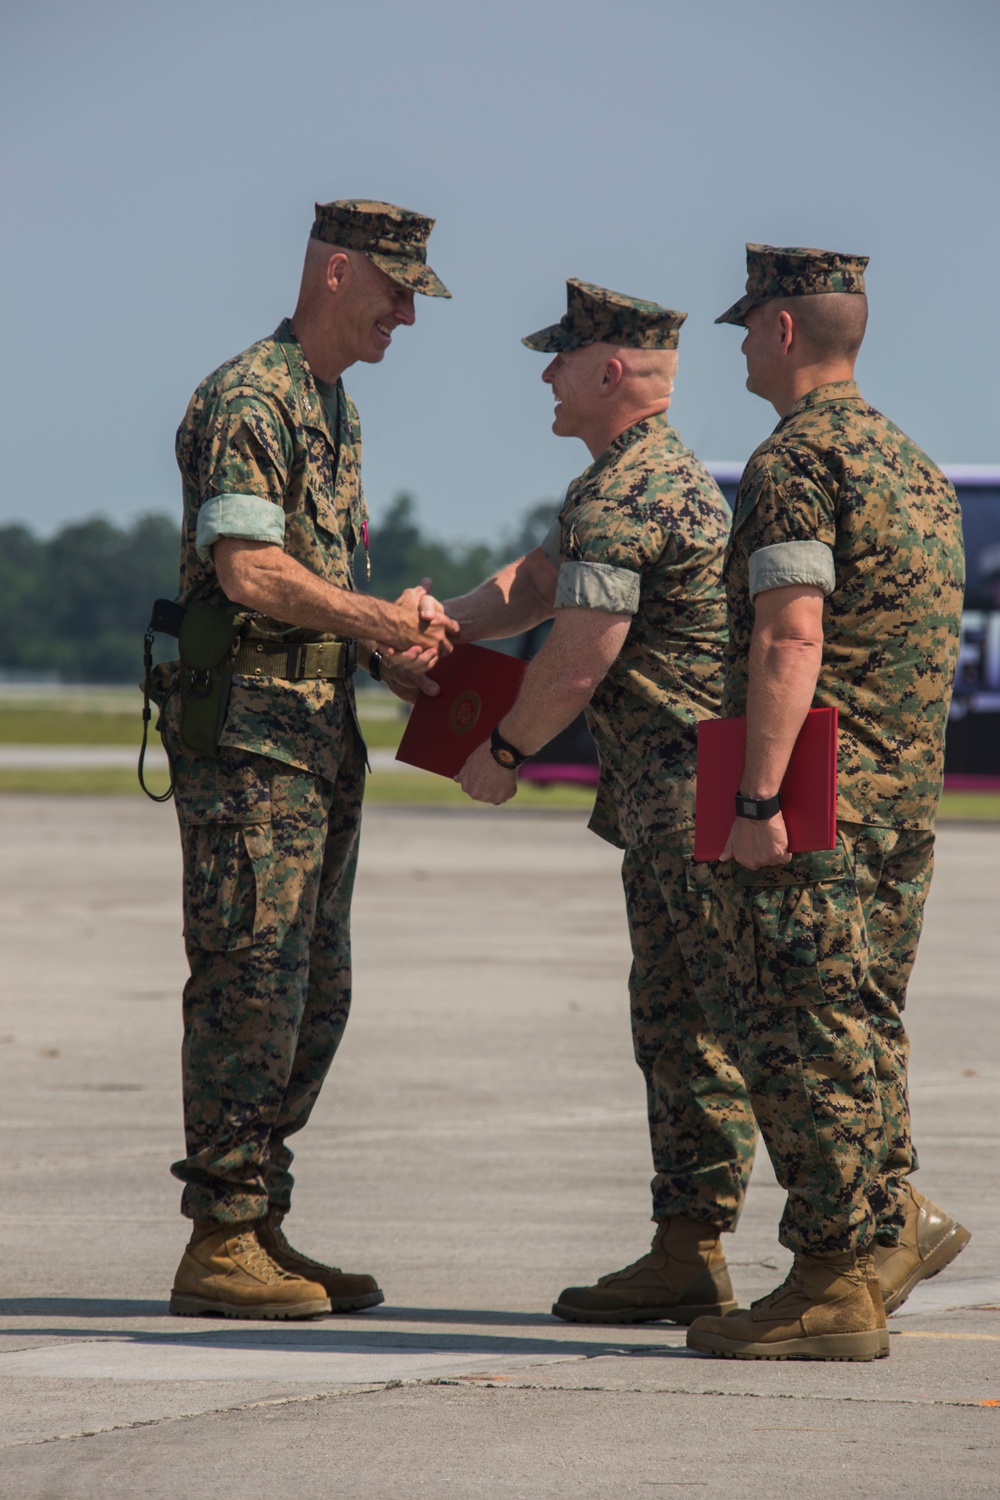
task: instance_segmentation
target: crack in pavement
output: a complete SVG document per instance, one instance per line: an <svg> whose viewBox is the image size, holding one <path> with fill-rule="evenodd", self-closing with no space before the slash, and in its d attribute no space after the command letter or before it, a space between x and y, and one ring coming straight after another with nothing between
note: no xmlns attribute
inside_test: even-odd
<svg viewBox="0 0 1000 1500"><path fill-rule="evenodd" d="M907 1397L779 1392L736 1392L719 1389L695 1390L667 1386L635 1387L604 1384L576 1386L513 1381L513 1377L459 1376L394 1380L363 1386L345 1386L305 1394L243 1402L115 1424L75 1432L0 1443L0 1452L25 1447L72 1441L211 1417L222 1417L256 1410L314 1404L346 1397L378 1395L390 1390L441 1387L485 1390L572 1394L642 1395L757 1400L784 1400L807 1403L831 1402L880 1406L938 1406L956 1408L981 1408L995 1406L994 1402L986 1400L928 1397Z"/></svg>

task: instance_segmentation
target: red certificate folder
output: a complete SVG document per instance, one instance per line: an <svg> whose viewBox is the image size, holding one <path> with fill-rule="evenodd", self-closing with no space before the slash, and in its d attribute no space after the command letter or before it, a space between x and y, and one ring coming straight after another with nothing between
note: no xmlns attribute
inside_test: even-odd
<svg viewBox="0 0 1000 1500"><path fill-rule="evenodd" d="M792 854L835 848L836 844L837 738L837 708L810 709L795 744L781 787L782 810ZM740 717L704 720L698 724L698 737L694 859L699 862L720 859L735 818L734 798L739 791L745 756L746 718Z"/></svg>
<svg viewBox="0 0 1000 1500"><path fill-rule="evenodd" d="M427 674L441 686L439 696L421 694L413 707L396 755L396 760L451 778L459 772L470 754L489 737L493 729L515 704L527 665L525 661L474 645L459 645Z"/></svg>

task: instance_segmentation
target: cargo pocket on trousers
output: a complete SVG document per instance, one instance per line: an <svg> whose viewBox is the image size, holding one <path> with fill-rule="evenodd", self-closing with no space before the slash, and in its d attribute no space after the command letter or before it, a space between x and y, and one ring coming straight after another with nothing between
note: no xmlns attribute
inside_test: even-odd
<svg viewBox="0 0 1000 1500"><path fill-rule="evenodd" d="M759 988L772 1004L817 1009L830 1004L853 1001L864 960L865 932L857 892L841 848L793 857L791 865L752 872L740 869L737 877L752 905Z"/></svg>
<svg viewBox="0 0 1000 1500"><path fill-rule="evenodd" d="M248 948L273 939L275 931L273 884L272 836L270 823L242 823L205 820L188 822L182 830L185 875L184 894L184 933L187 944L204 950L222 952Z"/></svg>

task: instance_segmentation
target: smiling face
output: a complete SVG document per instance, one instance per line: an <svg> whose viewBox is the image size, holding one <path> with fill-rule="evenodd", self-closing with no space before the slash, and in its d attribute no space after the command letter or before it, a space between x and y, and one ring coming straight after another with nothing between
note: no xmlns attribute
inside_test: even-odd
<svg viewBox="0 0 1000 1500"><path fill-rule="evenodd" d="M345 367L356 362L376 363L382 361L396 327L413 325L415 319L414 294L412 290L394 281L360 252L353 251L348 254L349 265L337 292L337 334Z"/></svg>
<svg viewBox="0 0 1000 1500"><path fill-rule="evenodd" d="M551 387L555 401L552 431L561 436L585 438L595 420L603 415L601 387L608 356L608 346L593 344L560 352L542 372L542 380Z"/></svg>

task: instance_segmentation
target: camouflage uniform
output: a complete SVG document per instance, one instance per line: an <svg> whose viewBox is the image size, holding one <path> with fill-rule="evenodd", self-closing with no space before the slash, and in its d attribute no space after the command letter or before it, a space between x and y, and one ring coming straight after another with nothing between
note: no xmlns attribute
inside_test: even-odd
<svg viewBox="0 0 1000 1500"><path fill-rule="evenodd" d="M598 608L634 616L624 646L592 697L586 715L600 752L601 772L591 829L624 851L623 874L633 958L629 989L635 1054L646 1083L653 1162L653 1218L677 1216L734 1229L753 1159L756 1134L749 1103L733 1058L731 1024L712 924L710 887L691 859L697 722L718 712L725 621L719 573L728 520L727 506L711 476L671 429L665 414L644 419L622 433L569 488L558 518L542 547L559 572L555 608ZM647 348L675 347L683 315L570 280L567 316L524 341L532 349L559 350L598 341Z"/></svg>
<svg viewBox="0 0 1000 1500"><path fill-rule="evenodd" d="M181 742L176 694L166 703L162 730L173 760L184 865L184 934L191 974L184 993L183 1083L187 1156L171 1169L185 1184L181 1210L192 1219L238 1222L261 1217L271 1205L287 1210L292 1184L287 1137L305 1125L343 1032L351 999L350 904L356 864L365 762L350 680L291 680L259 674L235 676L218 759L191 753ZM223 535L275 543L329 585L352 589L354 552L365 533L366 512L360 478L361 442L357 412L338 379L334 387L317 383L288 320L273 333L215 371L197 389L176 437L184 499L179 598L225 603L211 560L211 547ZM317 206L312 236L342 248L362 250L395 280L429 295L450 295L425 262L424 246L432 221L391 205L353 201ZM256 615L250 625L250 642L294 645L334 638Z"/></svg>
<svg viewBox="0 0 1000 1500"><path fill-rule="evenodd" d="M953 487L914 443L863 399L853 381L820 386L798 400L747 464L739 489L724 569L730 633L723 714L745 712L755 594L768 588L807 583L824 589L824 648L814 704L838 708L838 847L755 872L736 865L716 867L723 944L744 1077L779 1180L789 1194L780 1235L787 1248L807 1253L863 1250L874 1238L891 1244L903 1223L907 1201L900 1184L917 1166L911 1142L906 1076L908 1045L901 1015L931 876L934 820L942 781L944 733L957 655L964 576L960 515ZM750 308L771 297L863 289L863 259L748 245L748 295L718 321L740 322Z"/></svg>

